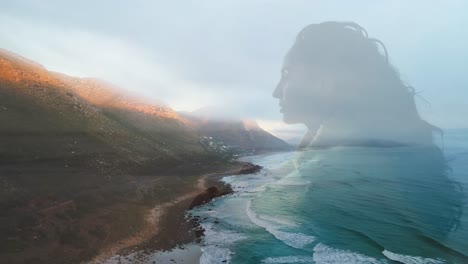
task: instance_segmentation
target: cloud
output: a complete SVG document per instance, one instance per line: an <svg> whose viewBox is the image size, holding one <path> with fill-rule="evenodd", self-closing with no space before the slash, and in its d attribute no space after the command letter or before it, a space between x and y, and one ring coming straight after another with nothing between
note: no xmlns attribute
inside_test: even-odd
<svg viewBox="0 0 468 264"><path fill-rule="evenodd" d="M159 63L157 51L151 50L130 41L112 36L76 28L64 28L57 24L41 21L34 21L29 19L0 15L0 39L5 48L43 64L47 69L75 76L100 78L116 84L132 92L157 100L162 100L178 110L194 110L201 107L222 105L226 114L243 118L271 117L273 113L277 114L275 100L270 96L276 77L268 78L266 89L258 89L254 80L246 81L243 74L237 74L236 78L242 81L216 80L217 73L213 73L213 80L194 80L187 76L183 75L184 70L178 71L176 66L165 63ZM233 64L237 68L244 68L236 71L255 74L253 67L257 67L259 73L264 72L257 64L253 63L230 60L223 58L224 64ZM231 72L229 68L218 70ZM205 65L200 61L200 69Z"/></svg>
<svg viewBox="0 0 468 264"><path fill-rule="evenodd" d="M174 103L173 105L189 107L200 107L213 99L209 88L200 86L200 84L188 81L157 62L152 53L145 50L134 43L113 37L73 28L65 29L55 24L32 21L0 15L0 28L1 42L5 48L43 64L49 70L60 72L74 76L87 77L98 77L116 84L128 90L138 94Z"/></svg>
<svg viewBox="0 0 468 264"><path fill-rule="evenodd" d="M467 93L468 79L461 75L467 56L464 47L468 42L462 31L468 24L464 11L468 4L464 1L455 1L428 4L424 1L396 1L375 3L368 1L345 2L341 1L243 1L225 2L206 0L181 4L177 2L160 2L140 0L129 3L125 1L83 1L71 3L62 1L17 0L1 2L0 7L0 45L43 64L49 69L79 76L92 76L108 80L146 97L164 101L178 110L193 110L204 106L223 105L229 113L264 120L281 121L276 100L271 97L271 93L278 79L283 56L292 44L298 31L306 25L326 20L355 21L363 25L372 37L377 37L385 43L390 53L391 59L402 74L432 105L431 111L423 110L425 117L445 127L459 126L463 115L468 114L467 106L463 106ZM448 52L445 43L449 43L452 50Z"/></svg>

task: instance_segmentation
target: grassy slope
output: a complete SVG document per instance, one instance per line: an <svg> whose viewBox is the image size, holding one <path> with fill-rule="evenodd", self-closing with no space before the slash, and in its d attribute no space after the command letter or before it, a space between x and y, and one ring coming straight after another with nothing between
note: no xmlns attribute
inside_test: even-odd
<svg viewBox="0 0 468 264"><path fill-rule="evenodd" d="M251 150L255 153L278 151L284 151L291 150L291 147L287 143L271 134L259 127L256 123L249 121L250 126L245 123L248 121L234 120L226 121L203 117L202 118L187 114L186 116L197 128L203 136L210 136L219 141L221 141L228 145L239 147L246 150Z"/></svg>
<svg viewBox="0 0 468 264"><path fill-rule="evenodd" d="M0 49L0 258L10 263L37 262L75 263L96 254L97 249L139 230L144 210L153 204L165 201L189 190L196 181L195 175L224 165L206 152L198 143L199 135L177 117L165 114L149 113L130 107L120 107L119 103L102 105L84 98L81 92L89 86L88 79L71 83L60 75L49 72L39 65ZM101 87L106 92L109 87Z"/></svg>

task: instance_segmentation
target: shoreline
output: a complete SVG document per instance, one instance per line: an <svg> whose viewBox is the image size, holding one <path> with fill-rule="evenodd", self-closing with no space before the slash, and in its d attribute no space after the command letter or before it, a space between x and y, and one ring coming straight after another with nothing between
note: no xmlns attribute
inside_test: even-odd
<svg viewBox="0 0 468 264"><path fill-rule="evenodd" d="M84 263L93 264L104 263L111 260L112 257L120 256L121 257L135 253L147 255L158 252L158 253L171 255L173 251L178 250L180 255L188 255L191 259L195 254L192 252L185 254L187 250L194 251L193 246L198 247L195 243L197 238L200 236L195 229L196 224L192 218L187 222L188 226L184 226L181 231L174 224L173 217L186 220L186 213L190 210L189 206L197 196L204 194L209 187L214 186L219 187L227 185L219 180L228 175L239 175L246 162L240 162L233 168L227 168L225 171L202 174L198 178L194 189L181 195L170 201L155 206L145 212L145 226L135 234L114 243L105 248L89 261ZM169 245L163 241L159 241L158 238L164 235L175 236ZM135 256L134 260L143 259L143 256ZM189 263L194 262L184 259L184 263ZM181 247L182 245L188 246L190 247ZM177 234L172 232L177 230ZM209 202L210 201L206 201L202 204Z"/></svg>

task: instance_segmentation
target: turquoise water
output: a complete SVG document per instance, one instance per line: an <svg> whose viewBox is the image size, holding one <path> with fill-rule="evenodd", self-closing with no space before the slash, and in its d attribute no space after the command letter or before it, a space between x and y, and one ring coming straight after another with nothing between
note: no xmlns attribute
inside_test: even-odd
<svg viewBox="0 0 468 264"><path fill-rule="evenodd" d="M436 148L378 148L340 147L249 157L247 160L266 167L259 174L238 176L228 176L223 179L233 186L237 193L219 199L193 212L202 217L206 235L203 240L201 263L219 263L223 261L231 263L468 263L468 216L465 201L468 188L468 130L451 131L445 135L443 151Z"/></svg>

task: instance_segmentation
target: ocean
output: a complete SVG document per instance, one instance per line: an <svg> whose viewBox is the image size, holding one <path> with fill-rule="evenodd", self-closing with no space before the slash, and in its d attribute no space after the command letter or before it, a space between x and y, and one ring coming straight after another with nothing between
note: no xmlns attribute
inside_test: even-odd
<svg viewBox="0 0 468 264"><path fill-rule="evenodd" d="M264 166L263 170L255 174L223 177L223 181L232 185L234 194L219 198L202 207L192 210L192 214L200 216L205 233L202 242L201 263L373 263L468 263L468 207L465 200L468 195L468 130L449 130L444 136L439 148L433 147L405 147L383 148L361 147L336 147L247 157L243 160Z"/></svg>

